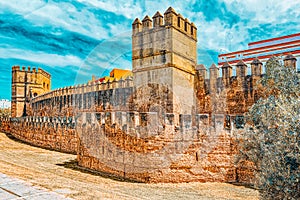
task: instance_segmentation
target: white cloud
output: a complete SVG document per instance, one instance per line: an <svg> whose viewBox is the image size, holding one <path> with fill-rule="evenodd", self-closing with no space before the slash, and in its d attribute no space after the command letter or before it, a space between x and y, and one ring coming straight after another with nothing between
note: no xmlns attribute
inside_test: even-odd
<svg viewBox="0 0 300 200"><path fill-rule="evenodd" d="M103 26L102 22L97 19L94 14L86 9L81 9L83 10L78 11L75 6L69 3L60 3L58 4L50 3L40 9L36 10L25 18L29 20L40 26L49 25L61 27L70 31L76 32L98 39L108 38L108 33Z"/></svg>
<svg viewBox="0 0 300 200"><path fill-rule="evenodd" d="M200 10L196 12L192 12L191 10L186 10L181 5L177 10L182 11L183 15L193 19L198 28L198 46L202 49L214 50L221 53L232 51L236 51L247 48L247 43L251 42L249 35L249 29L260 28L260 24L269 24L274 27L274 30L268 30L273 31L274 37L282 35L279 30L285 31L287 29L291 28L296 30L300 28L299 18L300 14L300 2L292 0L280 1L268 0L264 1L258 0L247 0L243 1L231 0L224 0L225 4L228 10L239 17L239 21L230 28L228 28L228 25L222 18L218 17L211 21L207 21L204 16L205 12L211 12L208 10ZM296 25L289 25L290 22L296 22ZM265 30L262 30L256 34L260 34ZM258 37L263 37L262 35L258 35ZM268 39L267 37L262 39Z"/></svg>
<svg viewBox="0 0 300 200"><path fill-rule="evenodd" d="M126 58L126 55L131 53L130 44L130 38L127 33L120 35L116 36L104 41L95 48L91 52L85 59L79 69L76 78L76 82L80 83L87 78L91 77L93 74L99 77L106 75L106 73L114 68L121 68L123 69L127 68L131 68L131 59Z"/></svg>
<svg viewBox="0 0 300 200"><path fill-rule="evenodd" d="M0 2L0 7L3 9L0 9L0 12L5 10L5 8L8 9L12 10L15 13L23 15L29 14L35 10L39 9L48 4L42 0L26 1L19 2L21 1L19 0L10 0L8 1L4 1Z"/></svg>
<svg viewBox="0 0 300 200"><path fill-rule="evenodd" d="M140 13L142 13L143 9L142 10L143 4L142 6L140 2L137 2L133 0L124 0L114 1L94 0L76 0L79 2L92 5L95 7L118 14L122 15L128 18L129 19L134 18Z"/></svg>
<svg viewBox="0 0 300 200"><path fill-rule="evenodd" d="M34 24L38 26L54 26L59 27L82 34L99 39L117 39L120 33L127 34L131 27L127 27L123 21L130 19L133 21L137 16L141 19L146 15L153 16L158 9L162 14L170 5L174 7L177 12L188 18L196 24L198 28L198 46L201 50L206 49L221 52L235 51L246 48L249 41L248 29L258 27L262 24L271 24L273 25L291 22L296 22L295 26L286 28L300 29L299 17L300 7L300 1L290 0L246 0L242 1L234 0L225 0L223 1L229 11L240 17L240 21L229 29L223 18L217 16L219 10L214 10L216 17L213 21L208 21L205 17L206 12L213 12L210 10L200 10L194 11L190 8L197 0L181 1L165 1L123 0L117 1L95 0L76 0L85 5L77 9L75 4L64 2L57 3L53 2L46 3L38 0L34 1L24 1L10 0L10 1L1 1L0 6L4 8L9 8L13 12L25 15L26 19L30 20ZM124 20L108 22L97 19L95 14L91 11L98 8L124 16ZM104 54L114 53L120 46L116 48L112 47L105 52L100 52L105 57L110 57ZM274 37L281 33L274 33ZM105 29L104 23L109 27ZM61 33L51 33L55 35ZM132 41L126 41L130 44ZM117 35L112 37L109 35Z"/></svg>
<svg viewBox="0 0 300 200"><path fill-rule="evenodd" d="M294 16L289 13L289 11L300 12L299 7L300 9L300 3L299 1L291 0L285 0L283 1L279 0L273 1L275 0L263 0L265 1L257 0L246 0L242 1L230 0L225 0L228 6L229 10L235 13L244 18L249 18L249 13L255 13L254 18L250 19L257 22L266 23L276 23L278 20L281 21L283 16L285 16L289 18L290 19L295 20Z"/></svg>
<svg viewBox="0 0 300 200"><path fill-rule="evenodd" d="M14 0L12 1L5 1L5 3L0 3L0 5L10 9L12 12L22 14L24 17L26 19L38 26L50 26L59 27L75 32L99 39L107 38L109 34L108 33L103 26L102 22L95 17L95 15L86 8L79 10L73 5L70 3L53 3L55 2L47 3L43 3L42 1L38 1L34 3L28 3L28 8L27 5L24 1L21 3L15 3L18 1Z"/></svg>
<svg viewBox="0 0 300 200"><path fill-rule="evenodd" d="M26 60L32 62L42 63L46 65L47 66L66 66L71 65L78 66L82 63L81 59L77 57L72 55L68 55L64 56L56 54L49 54L42 52L32 51L19 49L9 48L0 48L0 58L4 58L5 59L10 58Z"/></svg>

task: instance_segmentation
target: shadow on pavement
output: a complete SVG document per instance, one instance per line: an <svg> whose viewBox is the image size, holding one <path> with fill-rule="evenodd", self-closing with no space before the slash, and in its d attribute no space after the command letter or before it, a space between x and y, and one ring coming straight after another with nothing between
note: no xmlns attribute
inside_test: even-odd
<svg viewBox="0 0 300 200"><path fill-rule="evenodd" d="M70 169L84 173L91 174L91 175L100 176L104 178L107 178L113 180L122 182L139 183L143 183L143 182L131 179L118 176L112 174L107 172L99 171L92 170L84 167L79 166L77 160L70 160L72 161L67 161L63 163L55 164L58 166L62 166L66 168Z"/></svg>

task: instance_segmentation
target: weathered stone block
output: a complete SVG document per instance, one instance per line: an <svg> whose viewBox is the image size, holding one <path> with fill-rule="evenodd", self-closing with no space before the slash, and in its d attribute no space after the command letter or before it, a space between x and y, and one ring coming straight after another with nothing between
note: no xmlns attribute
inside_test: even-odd
<svg viewBox="0 0 300 200"><path fill-rule="evenodd" d="M191 129L192 125L192 117L191 115L181 114L179 116L180 128L184 131L190 129Z"/></svg>

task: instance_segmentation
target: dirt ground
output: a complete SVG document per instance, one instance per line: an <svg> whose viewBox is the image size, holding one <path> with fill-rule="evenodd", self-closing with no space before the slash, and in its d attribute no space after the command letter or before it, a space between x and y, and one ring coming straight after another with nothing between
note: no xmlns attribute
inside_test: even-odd
<svg viewBox="0 0 300 200"><path fill-rule="evenodd" d="M10 176L24 180L34 185L40 186L52 191L59 193L71 198L83 200L92 199L126 199L130 200L139 199L171 199L169 200L182 199L219 200L257 200L259 195L257 191L246 187L223 183L192 183L170 184L151 184L124 182L105 177L95 175L77 170L67 167L64 163L69 162L73 163L77 156L43 149L31 146L8 138L4 133L0 133L0 172Z"/></svg>

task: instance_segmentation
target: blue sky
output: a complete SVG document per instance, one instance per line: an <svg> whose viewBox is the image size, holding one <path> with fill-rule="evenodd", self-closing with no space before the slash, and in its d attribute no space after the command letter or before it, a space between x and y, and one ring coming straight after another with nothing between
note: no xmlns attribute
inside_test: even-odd
<svg viewBox="0 0 300 200"><path fill-rule="evenodd" d="M231 0L197 0L168 1L150 0L121 0L117 1L95 0L11 0L7 1L1 0L0 6L0 98L10 99L11 69L13 65L41 67L52 74L52 89L86 82L93 75L99 77L107 74L110 69L117 67L131 70L131 24L136 17L142 18L146 15L153 16L158 9L162 14L170 6L195 23L198 29L198 62L207 66L217 62L217 54L246 49L249 42L296 33L300 31L300 0L245 0L241 1Z"/></svg>

